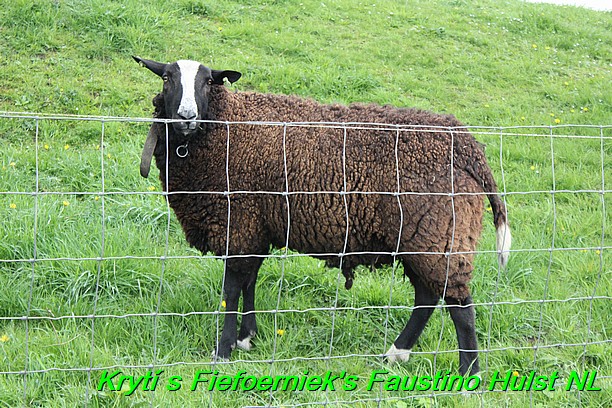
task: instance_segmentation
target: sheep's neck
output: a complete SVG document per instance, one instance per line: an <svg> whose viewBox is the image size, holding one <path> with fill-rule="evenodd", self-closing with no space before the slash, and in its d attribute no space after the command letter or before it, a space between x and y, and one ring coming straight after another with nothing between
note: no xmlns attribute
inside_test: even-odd
<svg viewBox="0 0 612 408"><path fill-rule="evenodd" d="M167 133L168 137L163 137L159 139L154 153L156 164L160 171L160 178L164 191L178 191L184 188L181 175L185 172L184 168L189 165L189 141L178 139L173 129L168 126ZM166 176L168 173L168 179Z"/></svg>

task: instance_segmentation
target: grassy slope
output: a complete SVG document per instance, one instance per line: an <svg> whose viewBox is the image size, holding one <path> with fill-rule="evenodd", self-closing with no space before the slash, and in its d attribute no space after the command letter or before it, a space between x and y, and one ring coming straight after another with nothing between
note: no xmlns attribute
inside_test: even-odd
<svg viewBox="0 0 612 408"><path fill-rule="evenodd" d="M398 5L393 0L373 3L302 1L235 2L89 1L34 2L15 0L0 8L0 110L72 114L149 117L151 97L161 85L128 57L132 54L162 60L193 58L216 68L236 69L246 74L236 88L303 95L325 102L367 101L451 112L471 126L581 124L610 124L612 109L612 17L608 14L567 7L488 1L416 1ZM215 311L220 302L221 263L199 259L114 259L97 262L95 257L198 255L186 246L179 226L168 212L155 179L140 180L136 166L147 125L132 123L105 123L102 142L100 122L40 121L37 152L34 141L35 121L0 119L0 192L38 190L67 193L37 196L0 194L0 259L30 260L34 251L33 224L37 226L37 258L94 258L87 260L0 263L0 316L52 316L131 313ZM610 343L531 349L535 346L609 341L609 300L536 302L610 294L610 250L581 249L561 252L535 251L514 254L508 272L498 275L493 253L478 255L473 291L478 307L477 328L482 348L493 350L481 356L487 370L549 371L599 370L600 375L611 375ZM29 370L78 367L186 362L206 363L218 327L215 315L181 317L96 319L92 348L91 320L82 319L30 322L0 321L0 371L21 371L26 365L26 335ZM230 375L243 368L254 374L297 374L344 370L366 379L380 364L377 358L356 357L339 359L257 363L256 359L328 356L333 335L332 355L379 354L403 326L408 310L391 310L386 334L384 309L337 312L333 327L329 312L262 313L257 347L250 353L236 352L237 362L223 368ZM28 376L26 397L22 375L0 376L0 403L67 406L83 403L87 389L91 405L126 406L151 399L154 405L209 403L222 406L235 399L244 404L282 404L399 397L403 394L379 391L278 393L139 392L132 396L92 391L100 372L79 372L53 371ZM266 262L259 283L259 310L320 308L334 305L356 307L411 304L411 285L398 282L389 301L393 269L372 274L362 269L352 291L337 290L337 271L325 270L317 260L299 257ZM554 149L555 188L568 190L601 189L603 164L606 190L612 189L612 143L598 140L507 136L503 140L503 167L507 191L548 191L553 187L551 153ZM595 193L540 193L507 197L518 250L554 247L591 248L602 246L610 246L612 197ZM407 399L408 406L461 406L538 404L604 406L612 401L609 379L600 393L490 393L483 395ZM456 349L452 325L446 314L435 313L411 362L389 369L401 375L430 373L435 360L431 351ZM500 135L480 134L495 173L501 185ZM437 354L436 368L457 371L456 352ZM204 364L167 367L166 374L189 376ZM489 216L480 249L494 249ZM137 191L143 194L97 196L103 185L106 192ZM579 128L571 132L597 136L602 130ZM392 398L382 406L404 406ZM489 308L491 301L509 302Z"/></svg>

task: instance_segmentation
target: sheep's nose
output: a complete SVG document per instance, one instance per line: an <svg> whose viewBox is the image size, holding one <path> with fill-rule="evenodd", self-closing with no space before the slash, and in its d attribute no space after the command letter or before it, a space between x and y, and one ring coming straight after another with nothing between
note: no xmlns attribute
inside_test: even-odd
<svg viewBox="0 0 612 408"><path fill-rule="evenodd" d="M185 120L195 120L197 115L192 113L183 113L185 114L178 113L179 118Z"/></svg>

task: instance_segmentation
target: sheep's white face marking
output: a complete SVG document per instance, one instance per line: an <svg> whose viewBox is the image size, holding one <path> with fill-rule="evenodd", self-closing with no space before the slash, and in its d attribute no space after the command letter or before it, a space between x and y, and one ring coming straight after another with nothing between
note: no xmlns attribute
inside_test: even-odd
<svg viewBox="0 0 612 408"><path fill-rule="evenodd" d="M198 108L195 97L196 77L199 71L201 64L194 61L184 60L177 61L178 66L179 66L182 91L182 95L179 107L177 112L182 118L189 119L196 119L199 115ZM196 122L188 122L189 129L193 130L196 126Z"/></svg>

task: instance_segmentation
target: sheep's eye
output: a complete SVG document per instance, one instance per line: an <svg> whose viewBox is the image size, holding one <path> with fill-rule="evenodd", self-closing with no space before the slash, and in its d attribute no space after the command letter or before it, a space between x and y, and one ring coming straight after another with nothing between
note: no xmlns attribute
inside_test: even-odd
<svg viewBox="0 0 612 408"><path fill-rule="evenodd" d="M164 82L167 82L169 79L168 75L163 75L162 78Z"/></svg>
<svg viewBox="0 0 612 408"><path fill-rule="evenodd" d="M214 79L210 78L207 80L208 85L212 85L213 84L213 80Z"/></svg>

